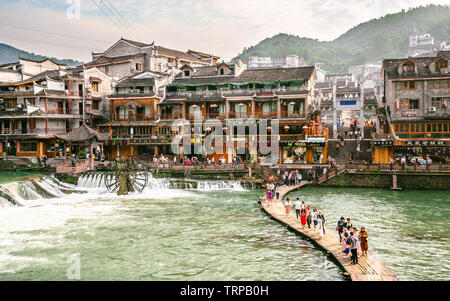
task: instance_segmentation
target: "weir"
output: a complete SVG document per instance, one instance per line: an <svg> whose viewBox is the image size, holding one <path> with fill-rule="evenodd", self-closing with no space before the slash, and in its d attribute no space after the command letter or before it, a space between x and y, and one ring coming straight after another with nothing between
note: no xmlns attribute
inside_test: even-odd
<svg viewBox="0 0 450 301"><path fill-rule="evenodd" d="M78 195L94 199L96 196L108 194L108 196L115 197L115 193L108 191L105 185L105 177L112 177L112 174L104 173L87 173L80 176L76 185L65 183L52 176L46 176L34 177L20 181L0 185L0 207L39 205L44 204L46 200L72 198ZM185 190L206 191L225 190L244 191L245 189L239 181L203 181L162 178L155 179L149 174L149 180L142 193L133 193L129 195L143 196L150 194L155 190Z"/></svg>

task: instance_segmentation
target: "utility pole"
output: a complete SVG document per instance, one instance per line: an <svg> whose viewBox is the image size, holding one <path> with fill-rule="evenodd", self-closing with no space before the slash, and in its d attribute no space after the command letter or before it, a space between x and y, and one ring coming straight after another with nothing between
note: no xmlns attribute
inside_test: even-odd
<svg viewBox="0 0 450 301"><path fill-rule="evenodd" d="M83 64L83 77L82 75L83 81L82 88L83 96L82 101L83 115L82 119L83 121L83 125L85 122L85 103L86 95L85 78L85 67Z"/></svg>
<svg viewBox="0 0 450 301"><path fill-rule="evenodd" d="M336 139L337 137L337 79L335 78L333 82L333 139Z"/></svg>
<svg viewBox="0 0 450 301"><path fill-rule="evenodd" d="M364 112L364 83L365 82L361 81L360 88L361 89L360 96L360 133L361 139L364 139L364 125L365 121Z"/></svg>

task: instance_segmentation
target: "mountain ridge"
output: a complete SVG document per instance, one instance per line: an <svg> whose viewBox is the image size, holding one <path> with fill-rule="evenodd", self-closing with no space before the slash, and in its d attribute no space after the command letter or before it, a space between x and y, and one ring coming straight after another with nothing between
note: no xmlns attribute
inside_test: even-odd
<svg viewBox="0 0 450 301"><path fill-rule="evenodd" d="M36 60L50 59L58 63L63 63L67 64L67 67L72 67L83 64L81 62L70 59L59 59L42 55L37 54L16 48L16 47L4 43L0 43L0 64L5 64L9 63L18 62L20 57L27 59Z"/></svg>
<svg viewBox="0 0 450 301"><path fill-rule="evenodd" d="M281 33L265 39L253 46L247 47L237 56L245 60L252 56L270 56L274 58L281 57L291 54L295 54L305 59L309 63L324 63L327 73L346 73L349 66L362 64L371 61L378 61L384 58L398 58L407 56L410 35L429 33L438 41L450 40L450 5L429 5L412 8L361 23L353 27L332 41L320 41L316 39L296 36L291 34Z"/></svg>

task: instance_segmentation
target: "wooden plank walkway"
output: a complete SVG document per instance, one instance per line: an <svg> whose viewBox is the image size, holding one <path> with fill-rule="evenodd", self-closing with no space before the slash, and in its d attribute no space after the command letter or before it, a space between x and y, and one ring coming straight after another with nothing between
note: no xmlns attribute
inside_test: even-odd
<svg viewBox="0 0 450 301"><path fill-rule="evenodd" d="M292 191L299 189L309 184L305 182L300 185L294 186L280 186L280 200L273 199L271 208L263 205L266 199L266 194L260 200L263 209L273 218L286 225L295 231L309 238L316 244L332 254L349 275L352 281L399 281L393 272L389 270L386 266L369 253L367 256L362 256L358 258L358 264L352 266L350 259L345 258L343 253L341 244L339 243L338 234L335 229L332 230L325 228L325 233L321 240L318 240L319 236L317 229L311 228L307 228L303 229L300 223L296 218L295 214L295 210L291 210L291 214L287 217L282 201L285 195Z"/></svg>

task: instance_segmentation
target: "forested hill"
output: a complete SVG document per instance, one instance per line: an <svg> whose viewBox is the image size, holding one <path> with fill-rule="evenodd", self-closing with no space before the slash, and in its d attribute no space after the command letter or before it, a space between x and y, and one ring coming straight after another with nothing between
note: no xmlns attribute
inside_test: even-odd
<svg viewBox="0 0 450 301"><path fill-rule="evenodd" d="M77 66L83 63L76 61L70 59L56 59L56 58L39 55L22 50L19 49L6 44L0 43L0 64L10 63L19 61L19 56L25 58L35 60L40 60L48 58L58 63L66 63L68 67Z"/></svg>
<svg viewBox="0 0 450 301"><path fill-rule="evenodd" d="M428 6L415 8L368 21L351 29L333 41L328 42L281 33L270 38L266 38L257 45L246 48L238 56L245 60L251 56L270 56L274 58L281 57L290 54L295 54L306 59L310 64L320 62L325 63L325 69L330 73L347 72L348 66L360 64L371 61L376 61L385 58L397 58L404 57L408 54L409 35L430 33L436 41L450 41L450 6L430 5Z"/></svg>

